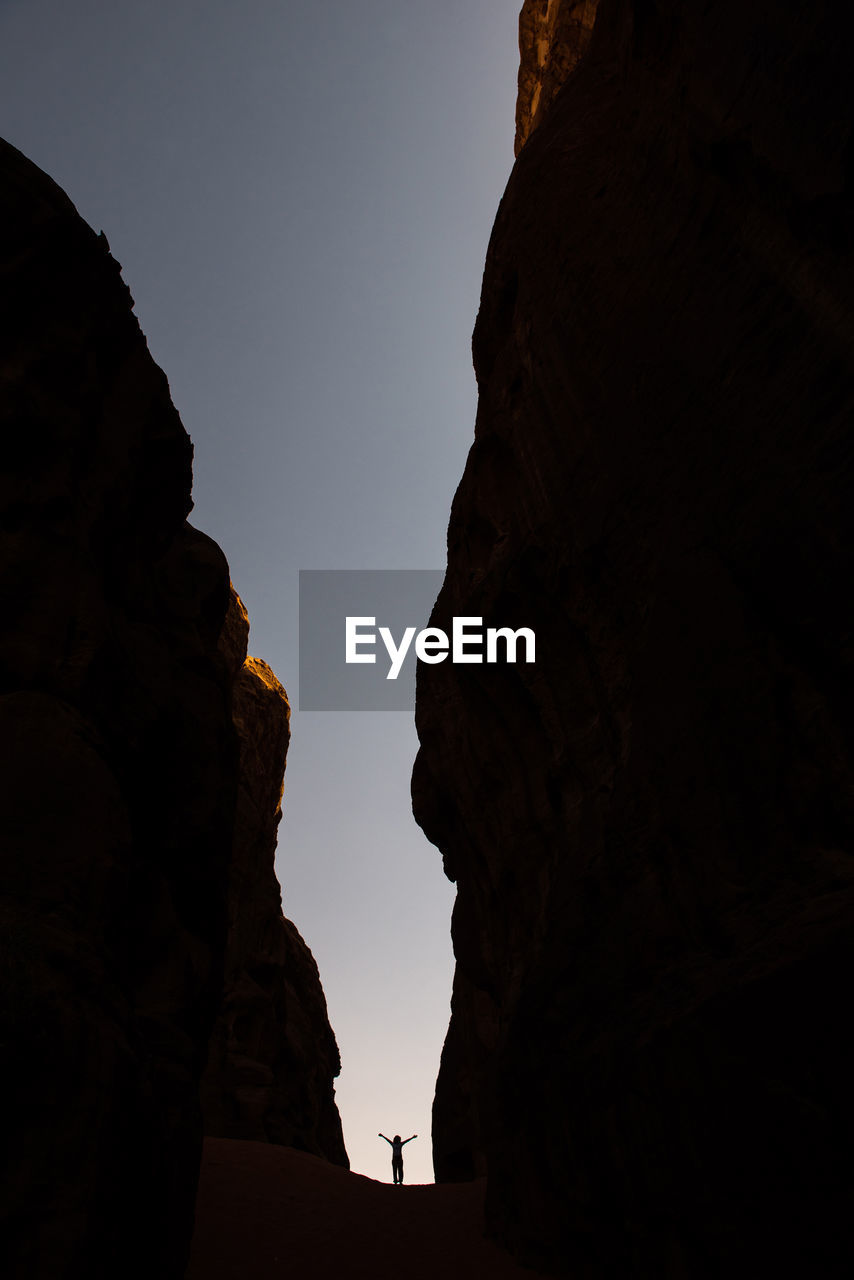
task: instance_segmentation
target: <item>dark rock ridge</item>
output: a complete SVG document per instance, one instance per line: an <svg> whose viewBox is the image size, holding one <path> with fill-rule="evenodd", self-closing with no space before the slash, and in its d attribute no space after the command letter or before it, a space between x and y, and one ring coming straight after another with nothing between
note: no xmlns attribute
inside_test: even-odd
<svg viewBox="0 0 854 1280"><path fill-rule="evenodd" d="M0 593L5 601L0 656L2 740L2 1022L4 1081L2 1204L6 1273L23 1277L180 1275L189 1237L201 1138L198 1083L219 988L225 928L224 889L234 816L236 757L225 668L216 644L228 597L228 569L219 547L189 526L192 448L131 310L132 302L104 238L95 235L52 181L5 143L0 144L0 363L3 454L0 475Z"/></svg>
<svg viewBox="0 0 854 1280"><path fill-rule="evenodd" d="M228 666L217 647L229 599L228 565L217 545L189 525L192 447L170 399L166 378L150 357L117 262L56 185L14 149L0 141L0 418L4 445L0 473L0 593L5 604L0 649L0 694L3 881L0 887L0 1016L5 1106L0 1192L4 1274L50 1280L181 1277L189 1245L202 1135L199 1083L222 989L228 872L238 807L242 808Z"/></svg>
<svg viewBox="0 0 854 1280"><path fill-rule="evenodd" d="M214 1137L273 1142L303 1150L349 1168L332 1083L340 1071L340 1060L314 958L293 923L283 916L274 862L289 734L290 709L285 691L266 662L247 656L249 620L240 598L233 591L221 642L233 679L233 715L240 755L235 841L229 870L228 925L223 1001L214 1031L202 1091L205 1133Z"/></svg>
<svg viewBox="0 0 854 1280"><path fill-rule="evenodd" d="M457 961L452 1010L434 1106L434 1154L440 1180L487 1172L490 1229L523 1258L580 1277L842 1276L851 1272L852 1033L846 1011L854 944L854 814L852 536L854 320L851 242L853 85L842 4L601 0L588 53L546 99L512 174L492 232L473 347L480 394L474 444L451 512L447 575L433 621L448 630L452 614L536 629L537 664L513 668L437 665L419 671L414 811L459 888L452 927ZM523 27L542 6L525 4Z"/></svg>

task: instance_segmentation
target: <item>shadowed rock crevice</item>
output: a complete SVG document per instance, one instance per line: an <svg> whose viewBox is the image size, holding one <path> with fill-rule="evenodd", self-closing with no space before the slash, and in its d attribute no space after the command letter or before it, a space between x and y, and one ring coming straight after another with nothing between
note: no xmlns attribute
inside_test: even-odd
<svg viewBox="0 0 854 1280"><path fill-rule="evenodd" d="M589 46L522 147L493 228L473 346L480 393L475 440L450 518L447 575L432 622L446 630L455 614L537 630L537 665L512 669L440 666L420 670L417 712L421 748L412 783L416 815L456 881L454 1002L434 1106L434 1155L440 1179L488 1173L487 1215L492 1231L522 1257L581 1277L758 1275L796 1265L805 1275L842 1276L852 1267L849 1150L854 1119L846 1087L854 1046L838 1001L852 974L854 787L851 576L854 347L850 160L854 105L842 5L600 2Z"/></svg>

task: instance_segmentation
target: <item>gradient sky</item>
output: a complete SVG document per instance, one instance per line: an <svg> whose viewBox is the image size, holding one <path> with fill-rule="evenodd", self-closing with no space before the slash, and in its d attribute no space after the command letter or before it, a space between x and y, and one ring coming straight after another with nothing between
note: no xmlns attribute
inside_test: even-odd
<svg viewBox="0 0 854 1280"><path fill-rule="evenodd" d="M449 507L472 437L476 395L469 346L489 232L512 162L519 0L231 0L74 0L0 0L0 133L56 179L96 231L104 229L136 302L136 313L195 446L194 523L221 543L251 618L250 651L268 661L296 701L298 569L442 568ZM299 713L294 710L277 865L286 913L298 925L318 963L343 1061L337 1092L351 1164L356 1171L389 1180L390 1151L376 1133L420 1135L406 1150L407 1181L431 1181L430 1105L448 1018L452 960L448 926L454 891L411 816L409 778L417 740L407 713Z"/></svg>

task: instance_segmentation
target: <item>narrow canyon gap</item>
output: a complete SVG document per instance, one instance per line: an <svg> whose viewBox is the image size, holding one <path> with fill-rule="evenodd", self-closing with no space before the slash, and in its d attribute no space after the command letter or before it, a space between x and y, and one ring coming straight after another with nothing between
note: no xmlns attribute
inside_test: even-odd
<svg viewBox="0 0 854 1280"><path fill-rule="evenodd" d="M489 232L512 161L519 0L442 0L427 7L386 0L332 0L322 7L262 0L250 6L152 3L144 8L93 0L75 8L55 0L0 4L0 104L4 136L63 187L94 231L103 228L135 300L135 313L194 445L192 522L221 545L252 622L250 651L264 658L290 694L292 734L277 865L286 907L317 958L343 1064L336 1090L352 1166L375 1177L389 1177L379 1126L430 1132L430 1108L448 1015L453 963L449 927L453 891L411 814L408 780L418 744L411 715L306 715L299 710L297 576L303 567L443 567L447 513L467 452L476 399L469 344ZM432 1179L430 1143L413 1143L412 1175Z"/></svg>
<svg viewBox="0 0 854 1280"><path fill-rule="evenodd" d="M852 1035L845 1014L851 975L851 726L852 86L841 3L525 3L516 164L493 231L473 349L481 396L474 444L451 517L447 579L434 618L447 631L455 614L537 629L535 668L428 668L420 679L414 809L457 883L455 998L433 1113L437 1175L446 1182L486 1174L489 1230L520 1258L575 1277L849 1276ZM136 322L117 263L56 185L12 148L2 145L0 343L4 437L0 523L5 613L0 653L4 845L2 1030L10 1078L1 1201L12 1272L45 1278L181 1277L188 1254L204 1116L219 1145L245 1134L285 1179L301 1164L324 1183L349 1179L331 1089L338 1056L312 959L283 915L270 865L288 734L286 696L271 669L246 655L246 624L221 550L189 524L192 448ZM296 1160L279 1158L281 1141L303 1148Z"/></svg>

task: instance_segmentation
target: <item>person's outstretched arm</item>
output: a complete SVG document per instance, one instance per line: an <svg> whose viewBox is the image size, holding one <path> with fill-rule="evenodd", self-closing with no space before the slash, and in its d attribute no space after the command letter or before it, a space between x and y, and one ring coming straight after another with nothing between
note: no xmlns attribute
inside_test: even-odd
<svg viewBox="0 0 854 1280"><path fill-rule="evenodd" d="M393 1144L390 1139L389 1140L386 1136L379 1132L378 1136L382 1138L391 1145L393 1145Z"/></svg>
<svg viewBox="0 0 854 1280"><path fill-rule="evenodd" d="M405 1140L402 1144L403 1145L415 1139L419 1135L412 1135L411 1137Z"/></svg>

